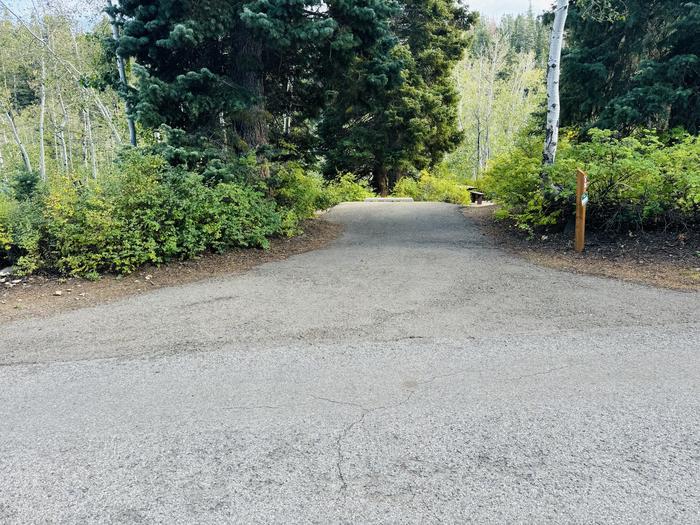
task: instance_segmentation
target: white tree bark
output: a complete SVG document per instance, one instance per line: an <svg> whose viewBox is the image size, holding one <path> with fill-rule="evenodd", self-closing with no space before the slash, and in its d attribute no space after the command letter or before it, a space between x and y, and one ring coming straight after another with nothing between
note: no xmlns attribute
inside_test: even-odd
<svg viewBox="0 0 700 525"><path fill-rule="evenodd" d="M569 4L569 0L557 0L555 15L551 37L547 76L547 111L546 134L543 155L543 162L550 165L555 163L559 134L560 108L560 94L559 90L560 80L560 64L564 38L564 33Z"/></svg>
<svg viewBox="0 0 700 525"><path fill-rule="evenodd" d="M46 169L45 148L44 135L46 106L46 73L45 60L42 53L41 64L40 102L39 129L39 166L40 176L42 180L46 180Z"/></svg>
<svg viewBox="0 0 700 525"><path fill-rule="evenodd" d="M87 137L91 159L92 175L96 180L98 171L96 153L94 139L93 141L92 127L89 109L85 108L85 117Z"/></svg>
<svg viewBox="0 0 700 525"><path fill-rule="evenodd" d="M137 141L135 123L131 106L127 98L125 104L125 109L129 132L131 145L136 147ZM127 96L128 85L127 81L124 58L117 53L116 56L117 67L122 90L125 97ZM117 46L120 38L118 20L110 13L113 6L112 0L107 0L107 8L106 12L110 20L112 35Z"/></svg>
<svg viewBox="0 0 700 525"><path fill-rule="evenodd" d="M9 109L5 109L5 114L10 126L13 136L21 154L25 168L28 172L32 172L32 168L30 159L26 149L22 141L15 123L14 118L12 113Z"/></svg>
<svg viewBox="0 0 700 525"><path fill-rule="evenodd" d="M72 145L70 123L70 118L60 90L58 92L58 97L62 113L61 132L61 137L63 146L66 171L73 168Z"/></svg>

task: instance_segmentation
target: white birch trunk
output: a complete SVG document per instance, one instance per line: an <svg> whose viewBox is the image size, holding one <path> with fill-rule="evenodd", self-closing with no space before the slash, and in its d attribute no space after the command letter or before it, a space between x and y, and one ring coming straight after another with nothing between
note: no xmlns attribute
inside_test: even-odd
<svg viewBox="0 0 700 525"><path fill-rule="evenodd" d="M560 64L564 38L564 33L569 4L569 0L557 0L557 3L550 44L550 50L548 62L547 81L547 110L546 133L543 155L544 163L550 165L555 162L559 135L560 105L560 95L559 91L560 77Z"/></svg>
<svg viewBox="0 0 700 525"><path fill-rule="evenodd" d="M70 125L70 117L63 99L60 89L58 92L58 96L63 118L61 126L65 160L65 164L66 170L73 169L72 141Z"/></svg>
<svg viewBox="0 0 700 525"><path fill-rule="evenodd" d="M45 150L44 135L46 106L46 73L45 60L42 54L41 65L40 103L39 130L39 164L40 176L42 180L46 180L46 167Z"/></svg>
<svg viewBox="0 0 700 525"><path fill-rule="evenodd" d="M66 139L66 123L65 114L64 114L61 121L56 123L57 129L57 135L58 143L60 147L60 159L63 166L65 172L69 172L68 149Z"/></svg>
<svg viewBox="0 0 700 525"><path fill-rule="evenodd" d="M87 127L88 123L87 116L87 109L82 109L83 121L83 131L81 145L82 143L82 149L83 161L86 172L89 167L88 158L89 160L88 145L88 134Z"/></svg>
<svg viewBox="0 0 700 525"><path fill-rule="evenodd" d="M96 179L98 171L97 167L97 163L95 145L93 138L91 121L90 117L90 113L89 108L85 110L86 123L87 139L89 147L91 159L92 173L93 178Z"/></svg>
<svg viewBox="0 0 700 525"><path fill-rule="evenodd" d="M136 130L131 105L125 97L125 109L130 138L130 142L132 146L137 146L137 141ZM118 72L121 86L124 95L126 98L128 89L124 58L117 53L116 58ZM107 4L108 10L106 11L110 20L112 35L116 45L118 45L120 37L119 30L119 26L116 18L112 15L110 10L113 6L112 0L107 0Z"/></svg>
<svg viewBox="0 0 700 525"><path fill-rule="evenodd" d="M11 129L13 136L18 147L26 170L31 173L32 168L30 159L26 149L22 141L17 128L15 124L14 118L10 110L6 109L5 113Z"/></svg>
<svg viewBox="0 0 700 525"><path fill-rule="evenodd" d="M84 88L89 97L91 94L95 104L115 139L117 144L121 144L122 140L121 135L114 124L113 118L109 111L100 98L96 93L87 90L87 88Z"/></svg>
<svg viewBox="0 0 700 525"><path fill-rule="evenodd" d="M477 91L476 95L477 105L475 112L476 132L477 136L476 145L476 162L474 180L477 180L482 168L482 152L481 137L482 129L481 125L482 107L482 95L483 73L483 51L481 51L479 57L479 74L477 82Z"/></svg>

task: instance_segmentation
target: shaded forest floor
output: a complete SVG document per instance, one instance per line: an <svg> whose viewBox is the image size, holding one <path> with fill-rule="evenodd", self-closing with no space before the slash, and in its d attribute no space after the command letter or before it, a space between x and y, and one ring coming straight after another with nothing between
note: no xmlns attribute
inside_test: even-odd
<svg viewBox="0 0 700 525"><path fill-rule="evenodd" d="M292 238L273 238L269 250L255 249L235 249L222 254L208 254L196 259L166 264L158 267L147 267L126 276L106 275L96 282L78 278L60 278L55 276L39 275L22 278L9 276L0 285L0 323L28 317L42 316L104 303L133 295L145 293L160 288L190 283L210 278L243 272L262 264L287 258L293 255L320 248L338 237L343 229L341 225L317 218L305 222L302 226L304 233Z"/></svg>
<svg viewBox="0 0 700 525"><path fill-rule="evenodd" d="M490 235L499 247L538 265L571 272L601 276L666 288L684 291L700 291L700 232L690 230L686 232L646 232L618 235L602 233L587 233L586 251L580 255L574 251L572 234L567 233L541 234L532 238L509 221L499 221L494 218L495 206L465 208L464 214L468 219L476 221L486 234Z"/></svg>

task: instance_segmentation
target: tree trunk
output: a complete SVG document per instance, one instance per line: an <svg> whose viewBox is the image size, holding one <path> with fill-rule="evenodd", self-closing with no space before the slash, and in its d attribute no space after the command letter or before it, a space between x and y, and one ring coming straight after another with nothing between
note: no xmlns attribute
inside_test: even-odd
<svg viewBox="0 0 700 525"><path fill-rule="evenodd" d="M569 4L569 0L557 0L557 3L551 37L547 76L547 110L546 135L543 156L543 164L550 165L555 162L559 135L560 103L559 85L560 81L560 64L564 38L564 33Z"/></svg>
<svg viewBox="0 0 700 525"><path fill-rule="evenodd" d="M61 126L62 139L64 148L65 162L66 169L73 169L73 158L71 134L69 115L64 102L61 92L59 90L58 96L63 118Z"/></svg>
<svg viewBox="0 0 700 525"><path fill-rule="evenodd" d="M479 57L479 73L477 83L477 90L476 97L477 105L475 113L475 120L477 129L476 154L476 164L474 180L477 180L482 168L482 146L481 142L482 126L482 97L483 75L483 50L481 50Z"/></svg>
<svg viewBox="0 0 700 525"><path fill-rule="evenodd" d="M29 156L25 147L22 142L16 126L14 120L11 110L7 109L6 108L5 113L11 129L13 136L21 154L25 168L28 172L32 172L32 168Z"/></svg>
<svg viewBox="0 0 700 525"><path fill-rule="evenodd" d="M236 63L238 67L231 73L235 82L246 90L253 101L249 108L235 119L235 128L239 136L249 148L254 149L268 143L268 135L269 129L266 112L263 103L264 90L262 74L259 70L262 59L262 45L247 34L242 34L237 44L238 50Z"/></svg>
<svg viewBox="0 0 700 525"><path fill-rule="evenodd" d="M89 146L89 150L91 158L92 175L95 180L97 177L97 166L95 146L92 133L92 128L90 114L89 109L85 108L86 139Z"/></svg>
<svg viewBox="0 0 700 525"><path fill-rule="evenodd" d="M129 132L131 145L136 147L137 143L135 124L133 114L133 109L128 99L128 86L125 68L125 59L116 52L116 58L117 66L120 82L120 86L125 102L125 109ZM110 20L112 35L116 45L118 46L120 36L118 23L112 12L113 7L112 0L107 0L107 4L108 8L106 12Z"/></svg>
<svg viewBox="0 0 700 525"><path fill-rule="evenodd" d="M42 54L41 63L41 73L40 96L39 136L39 164L40 176L42 180L46 180L46 164L45 153L44 132L45 124L46 102L46 73L45 60Z"/></svg>
<svg viewBox="0 0 700 525"><path fill-rule="evenodd" d="M387 171L383 164L374 169L373 176L373 185L381 197L387 197L389 193L389 181Z"/></svg>

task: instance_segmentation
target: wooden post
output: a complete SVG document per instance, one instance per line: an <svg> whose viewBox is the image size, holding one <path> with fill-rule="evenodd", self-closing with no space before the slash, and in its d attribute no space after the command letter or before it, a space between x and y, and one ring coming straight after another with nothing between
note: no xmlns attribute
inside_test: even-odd
<svg viewBox="0 0 700 525"><path fill-rule="evenodd" d="M588 186L588 182L586 173L579 169L577 169L577 182L576 205L575 249L579 253L584 251L585 243L586 208L588 201L588 196L587 192Z"/></svg>

